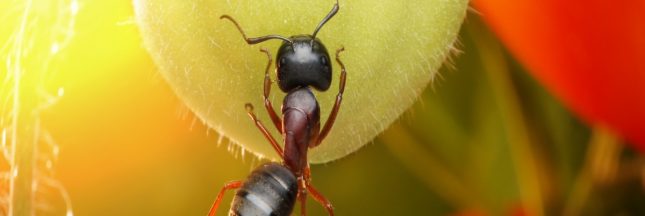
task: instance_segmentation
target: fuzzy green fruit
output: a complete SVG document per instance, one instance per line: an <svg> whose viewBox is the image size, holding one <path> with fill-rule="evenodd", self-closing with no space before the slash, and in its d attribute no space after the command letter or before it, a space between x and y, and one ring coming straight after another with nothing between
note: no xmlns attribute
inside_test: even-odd
<svg viewBox="0 0 645 216"><path fill-rule="evenodd" d="M287 36L312 33L316 26L333 6L334 1L328 0L304 1L291 0L271 1L266 0L242 1L209 0L201 1L148 0L134 0L137 19L145 45L163 75L178 95L197 116L215 130L256 155L273 159L277 157L270 145L246 114L244 104L249 102L255 105L257 115L278 140L281 138L264 109L262 97L264 72L267 61L266 54L259 52L260 47L268 48L274 57L281 41L275 40L252 46L247 45L234 25L228 21L219 19L220 15L227 14L236 19L250 37L272 34ZM321 145L310 150L309 160L314 163L326 162L346 156L372 140L409 107L432 79L452 49L468 7L468 0L437 0L415 1L384 0L380 1L362 0L340 1L340 12L322 28L318 35L332 55L335 50L344 46L346 51L340 54L348 73L344 99L336 122L330 134ZM334 62L332 87L327 92L315 92L320 104L322 125L326 121L338 90L339 66ZM278 111L284 95L274 83L270 98ZM274 69L270 75L275 80Z"/></svg>

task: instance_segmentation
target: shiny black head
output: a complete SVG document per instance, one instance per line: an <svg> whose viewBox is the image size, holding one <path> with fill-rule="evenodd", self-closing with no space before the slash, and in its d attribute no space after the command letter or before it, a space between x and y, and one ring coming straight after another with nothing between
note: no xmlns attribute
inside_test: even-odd
<svg viewBox="0 0 645 216"><path fill-rule="evenodd" d="M318 25L312 35L298 35L287 38L279 35L267 35L259 37L248 38L237 22L231 17L227 15L222 15L220 19L227 19L234 23L248 44L255 44L274 39L282 40L284 42L279 49L277 56L277 65L278 83L281 90L287 92L297 88L310 86L318 90L324 91L329 88L331 81L331 64L328 52L322 42L315 37L324 24L332 18L339 10L338 0L337 0L332 9Z"/></svg>
<svg viewBox="0 0 645 216"><path fill-rule="evenodd" d="M310 35L299 35L290 37L291 43L285 41L278 50L276 63L277 71L278 85L283 92L288 92L296 88L310 86L321 91L325 91L330 87L332 75L332 68L330 58L327 50L320 40L314 38Z"/></svg>

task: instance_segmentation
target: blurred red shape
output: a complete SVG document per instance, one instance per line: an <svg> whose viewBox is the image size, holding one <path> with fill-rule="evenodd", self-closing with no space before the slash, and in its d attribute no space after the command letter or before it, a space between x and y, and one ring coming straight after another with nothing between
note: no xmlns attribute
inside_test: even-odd
<svg viewBox="0 0 645 216"><path fill-rule="evenodd" d="M584 1L548 0L474 0L474 5L485 21L513 54L541 84L589 124L606 126L632 143L642 152L645 151L645 0L605 1L598 0Z"/></svg>

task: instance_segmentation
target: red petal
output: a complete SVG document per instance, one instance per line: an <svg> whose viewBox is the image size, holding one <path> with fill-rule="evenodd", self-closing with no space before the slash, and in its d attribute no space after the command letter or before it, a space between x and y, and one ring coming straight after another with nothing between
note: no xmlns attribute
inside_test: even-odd
<svg viewBox="0 0 645 216"><path fill-rule="evenodd" d="M535 77L570 108L589 123L604 125L614 130L636 144L641 151L645 151L645 64L645 0L629 0L617 2L609 1L524 0L520 1L492 0L475 0L474 4L484 19L516 57L524 64Z"/></svg>

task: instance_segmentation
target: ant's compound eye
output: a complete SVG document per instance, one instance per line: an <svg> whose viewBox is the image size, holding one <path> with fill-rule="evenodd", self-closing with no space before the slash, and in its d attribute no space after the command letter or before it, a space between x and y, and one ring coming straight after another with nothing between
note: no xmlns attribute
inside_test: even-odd
<svg viewBox="0 0 645 216"><path fill-rule="evenodd" d="M320 60L322 65L327 65L328 61L326 56L322 56Z"/></svg>

